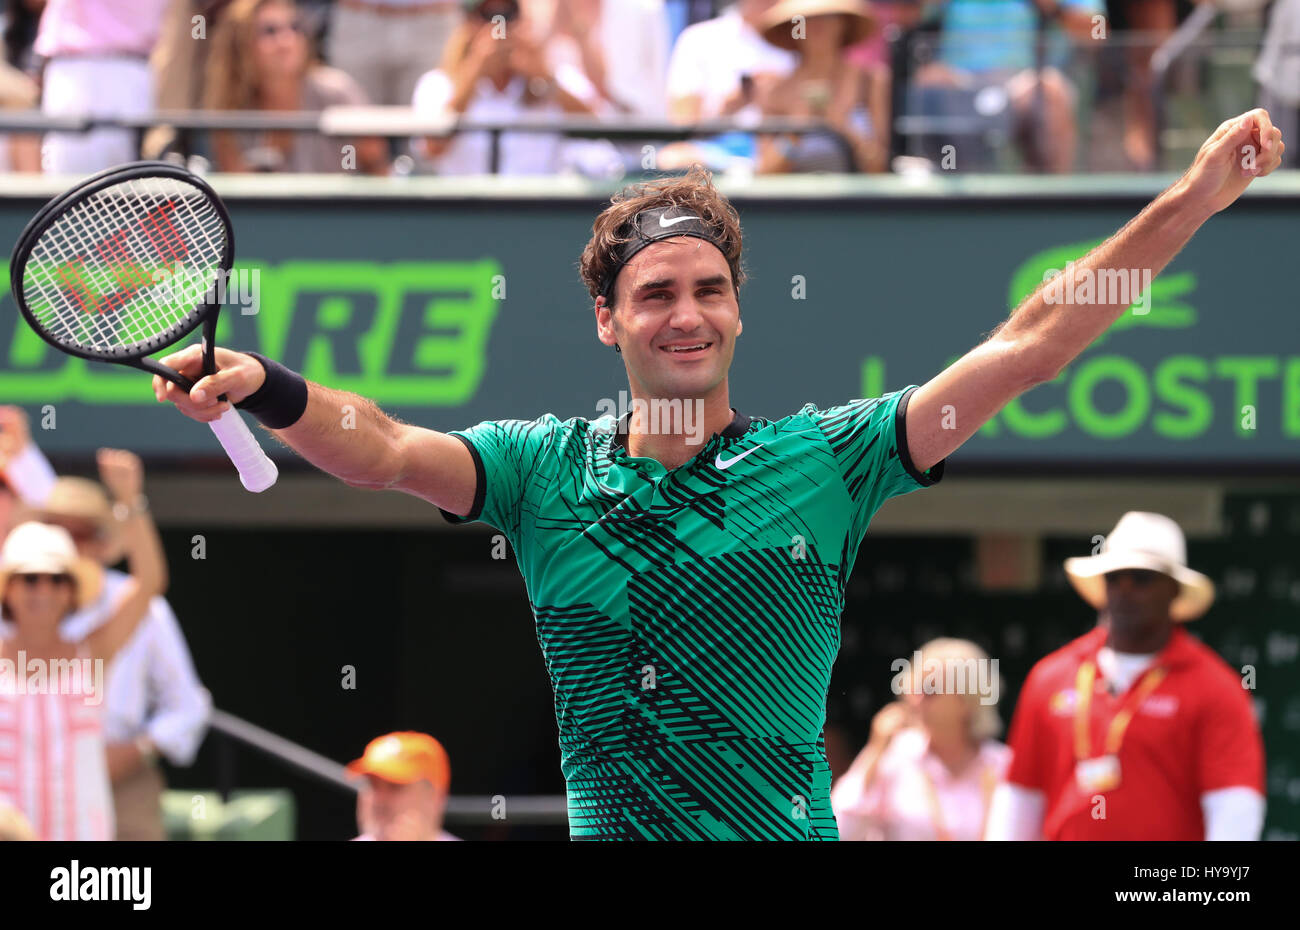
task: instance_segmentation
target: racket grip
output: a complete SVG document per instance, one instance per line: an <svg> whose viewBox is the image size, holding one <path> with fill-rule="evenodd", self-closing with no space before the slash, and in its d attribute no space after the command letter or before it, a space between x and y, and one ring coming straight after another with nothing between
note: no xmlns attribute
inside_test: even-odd
<svg viewBox="0 0 1300 930"><path fill-rule="evenodd" d="M218 439L238 471L243 485L249 492L259 493L274 485L278 476L278 469L265 453L238 411L232 407L219 418L209 424Z"/></svg>

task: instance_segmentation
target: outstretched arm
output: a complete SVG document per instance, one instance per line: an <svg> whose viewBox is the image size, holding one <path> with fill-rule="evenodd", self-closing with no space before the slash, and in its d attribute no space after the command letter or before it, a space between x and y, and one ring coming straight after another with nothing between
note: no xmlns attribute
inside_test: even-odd
<svg viewBox="0 0 1300 930"><path fill-rule="evenodd" d="M1108 328L1138 296L1127 287L1089 288L1095 299L1086 305L1061 299L1076 292L1069 282L1116 280L1118 272L1148 282L1165 267L1209 217L1233 203L1254 178L1269 174L1279 165L1284 146L1266 111L1258 109L1223 123L1203 145L1189 171L1118 232L1067 269L1058 281L1039 286L989 338L913 393L907 412L907 437L910 457L919 470L926 471L958 448L1007 403L1030 388L1054 379L1062 369Z"/></svg>
<svg viewBox="0 0 1300 930"><path fill-rule="evenodd" d="M163 593L167 584L167 565L155 524L143 505L143 467L137 455L125 450L99 449L97 459L101 478L115 501L126 508L128 515L119 528L126 555L130 577L120 591L107 619L86 637L91 654L108 662L133 635L147 611L152 598Z"/></svg>
<svg viewBox="0 0 1300 930"><path fill-rule="evenodd" d="M466 516L472 507L477 481L474 460L463 442L446 434L405 424L386 415L375 403L361 396L308 382L308 403L302 415L294 424L271 432L311 464L355 487L399 490L424 499L451 513ZM206 423L216 419L233 403L238 403L261 387L267 374L261 363L250 355L216 348L217 374L202 378L201 347L196 344L163 359L162 363L197 381L190 393L155 375L153 388L158 401L171 401L189 417ZM224 392L229 402L216 401Z"/></svg>

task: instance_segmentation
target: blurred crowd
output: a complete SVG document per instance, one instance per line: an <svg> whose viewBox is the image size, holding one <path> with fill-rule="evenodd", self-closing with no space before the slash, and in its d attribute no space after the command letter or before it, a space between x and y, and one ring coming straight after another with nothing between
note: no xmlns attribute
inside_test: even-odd
<svg viewBox="0 0 1300 930"><path fill-rule="evenodd" d="M0 422L0 527L6 534L0 550L0 838L163 840L161 757L181 766L191 764L204 735L212 700L199 681L178 621L164 597L168 570L144 494L144 472L139 458L126 450L101 449L96 459L100 480L57 476L32 440L22 409L2 406ZM126 572L112 567L125 560Z"/></svg>
<svg viewBox="0 0 1300 930"><path fill-rule="evenodd" d="M1095 77L1089 96L1110 94L1118 100L1114 166L1138 171L1158 168L1160 122L1151 54L1195 8L1188 0L511 0L7 0L0 105L10 109L40 108L48 116L141 118L165 110L304 112L339 106L412 106L418 115L517 126L514 132L469 131L416 139L339 137L254 127L203 134L165 127L10 135L0 160L12 171L84 173L138 158L197 154L218 171L255 171L542 175L570 171L596 177L677 168L699 162L715 170L762 173L897 170L920 159L947 168L988 167L998 159L988 140L1005 138L1021 169L1046 172L1077 171L1081 120L1078 60ZM1202 0L1250 12L1265 26L1251 92L1288 136L1300 107L1300 0ZM554 132L555 122L567 115L605 124L691 126L725 118L734 128L681 141L628 131L608 140ZM765 120L804 121L820 128L785 134L744 131Z"/></svg>
<svg viewBox="0 0 1300 930"><path fill-rule="evenodd" d="M25 413L18 407L0 406L0 703L0 840L166 840L163 761L182 768L192 764L205 737L212 709L212 697L202 685L177 618L164 596L169 571L144 490L145 472L139 457L125 449L99 449L96 463L99 479L58 476L32 438ZM456 840L441 827L450 785L450 764L444 748L428 734L396 732L373 739L347 770L356 782L358 840Z"/></svg>

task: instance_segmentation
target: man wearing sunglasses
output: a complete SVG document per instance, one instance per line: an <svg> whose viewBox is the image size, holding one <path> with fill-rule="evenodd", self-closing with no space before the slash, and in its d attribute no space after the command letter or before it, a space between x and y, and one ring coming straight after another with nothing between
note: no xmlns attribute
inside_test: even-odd
<svg viewBox="0 0 1300 930"><path fill-rule="evenodd" d="M1187 567L1185 539L1179 526L1167 516L1133 511L1123 516L1096 556L1066 559L1064 570L1080 596L1105 616L1105 623L1041 660L1031 672L1020 695L1010 733L1013 763L991 806L989 839L1113 840L1258 840L1264 817L1264 757L1260 731L1240 675L1181 626L1203 615L1215 597L1211 579Z"/></svg>

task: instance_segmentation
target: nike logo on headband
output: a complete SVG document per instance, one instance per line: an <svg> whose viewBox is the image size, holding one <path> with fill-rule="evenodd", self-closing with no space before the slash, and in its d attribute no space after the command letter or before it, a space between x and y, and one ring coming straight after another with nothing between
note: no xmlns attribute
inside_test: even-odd
<svg viewBox="0 0 1300 930"><path fill-rule="evenodd" d="M684 221L693 219L700 220L700 217L688 215L674 218L671 220L662 215L659 218L659 224L661 228L667 228Z"/></svg>

